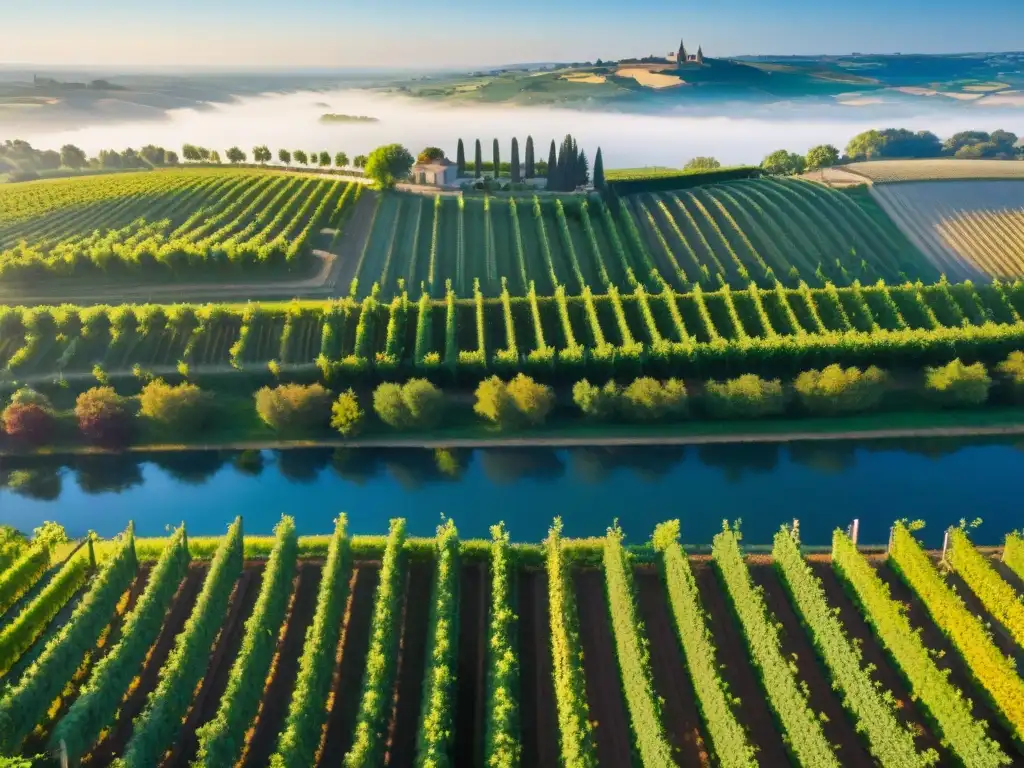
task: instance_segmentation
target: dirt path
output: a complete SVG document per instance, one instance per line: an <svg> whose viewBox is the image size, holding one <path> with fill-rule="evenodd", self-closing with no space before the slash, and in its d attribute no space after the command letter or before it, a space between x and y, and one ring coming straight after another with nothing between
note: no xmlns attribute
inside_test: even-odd
<svg viewBox="0 0 1024 768"><path fill-rule="evenodd" d="M557 717L553 686L553 667L550 644L550 619L548 605L547 578L543 569L520 569L517 580L518 602L518 643L520 667L520 718L522 742L521 765L542 768L557 768L560 764L560 747L557 726Z"/></svg>
<svg viewBox="0 0 1024 768"><path fill-rule="evenodd" d="M996 740L1008 755L1020 755L1011 735L1002 724L989 704L983 688L974 682L967 667L948 639L932 620L926 609L916 595L899 577L887 563L884 554L870 558L881 579L889 586L892 598L905 606L912 626L920 629L922 642L933 651L933 658L939 669L949 669L949 681L959 689L973 703L972 712L974 716L987 722L989 735Z"/></svg>
<svg viewBox="0 0 1024 768"><path fill-rule="evenodd" d="M552 435L523 437L417 438L399 439L393 438L282 440L234 441L211 444L143 444L124 447L117 452L148 452L210 450L285 450L293 448L333 447L356 448L457 448L613 446L688 445L744 443L779 443L809 441L863 440L1024 435L1024 423L1003 426L951 427L823 432L735 433L712 434L645 435L641 433L609 436L593 435L581 437ZM34 452L0 450L0 456L43 455L95 455L115 452L93 446L81 446ZM33 378L50 379L44 376L20 378L20 382L28 384ZM211 372L205 368L192 369L196 375ZM82 377L92 377L87 373L82 373Z"/></svg>
<svg viewBox="0 0 1024 768"><path fill-rule="evenodd" d="M335 248L337 254L329 282L338 291L347 295L352 281L356 276L360 260L367 240L370 236L374 215L378 202L377 195L364 191L360 196L353 211Z"/></svg>
<svg viewBox="0 0 1024 768"><path fill-rule="evenodd" d="M360 702L363 676L370 639L370 624L372 617L375 591L378 583L380 567L378 563L360 563L355 569L351 587L348 615L339 644L340 661L335 672L336 680L331 695L331 705L326 728L326 734L318 765L324 768L341 765L345 755L351 747L356 719Z"/></svg>
<svg viewBox="0 0 1024 768"><path fill-rule="evenodd" d="M599 765L626 766L631 765L632 739L629 716L621 688L620 675L605 593L603 571L589 568L575 571L573 575L579 619L581 645L590 719L594 724L594 734Z"/></svg>
<svg viewBox="0 0 1024 768"><path fill-rule="evenodd" d="M896 712L901 722L909 726L916 735L916 744L922 751L931 748L936 749L940 756L940 764L952 764L953 760L919 709L898 669L889 659L886 651L843 586L832 565L830 555L810 555L807 559L816 576L821 580L829 605L838 610L840 619L850 639L858 642L864 663L874 666L872 677L884 690L890 691L894 695Z"/></svg>
<svg viewBox="0 0 1024 768"><path fill-rule="evenodd" d="M710 766L710 759L706 743L701 730L701 722L695 693L685 665L685 661L670 614L663 582L657 570L650 568L637 568L634 573L638 602L639 616L643 623L650 645L650 660L655 693L662 701L662 722L682 768Z"/></svg>
<svg viewBox="0 0 1024 768"><path fill-rule="evenodd" d="M430 615L434 565L432 561L411 563L407 570L400 649L394 687L394 708L388 730L389 734L385 765L399 767L415 764L418 729L422 707L424 674L426 666L427 634Z"/></svg>
<svg viewBox="0 0 1024 768"><path fill-rule="evenodd" d="M118 713L118 718L105 739L100 742L83 761L83 765L94 766L107 766L117 757L121 755L133 732L133 720L143 710L149 695L156 686L160 670L174 646L175 637L183 628L196 602L208 569L208 564L192 564L179 588L168 611L163 627L143 666L135 688L122 703Z"/></svg>
<svg viewBox="0 0 1024 768"><path fill-rule="evenodd" d="M700 594L702 604L708 613L710 626L719 659L723 661L722 676L728 684L730 693L741 700L736 715L749 732L751 741L758 749L757 757L760 764L766 766L790 766L790 760L783 743L781 733L770 710L755 669L752 664L739 623L726 599L724 589L715 574L709 558L702 556L691 558L691 564Z"/></svg>
<svg viewBox="0 0 1024 768"><path fill-rule="evenodd" d="M217 640L212 648L209 664L198 693L193 700L189 713L169 757L164 763L165 768L184 768L189 765L196 755L199 746L195 731L216 716L233 665L245 633L245 623L251 614L260 591L265 563L245 568L236 584L227 613Z"/></svg>
<svg viewBox="0 0 1024 768"><path fill-rule="evenodd" d="M460 575L458 659L454 727L454 761L456 765L474 768L483 764L485 732L484 713L486 690L486 663L487 657L489 588L488 569L484 564L462 566Z"/></svg>
<svg viewBox="0 0 1024 768"><path fill-rule="evenodd" d="M262 709L257 718L249 743L243 766L249 768L268 765L271 754L276 747L277 739L287 716L307 629L312 622L323 566L303 563L299 565L294 599L284 636L279 645L277 662L271 681L264 692Z"/></svg>
<svg viewBox="0 0 1024 768"><path fill-rule="evenodd" d="M874 762L857 733L855 725L843 707L840 699L832 687L826 670L820 661L794 607L791 603L769 555L747 557L754 583L763 587L766 606L782 625L780 636L782 650L785 657L795 662L798 670L797 679L806 686L810 707L816 713L826 715L823 730L828 741L839 747L837 754L843 766L875 766Z"/></svg>

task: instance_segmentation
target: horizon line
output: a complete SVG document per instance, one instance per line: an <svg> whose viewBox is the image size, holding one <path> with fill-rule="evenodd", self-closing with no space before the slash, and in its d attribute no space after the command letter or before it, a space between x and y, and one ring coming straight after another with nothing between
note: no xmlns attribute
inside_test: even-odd
<svg viewBox="0 0 1024 768"><path fill-rule="evenodd" d="M0 62L0 70L99 70L122 69L141 71L185 71L191 73L254 73L335 72L353 71L366 73L463 71L477 69L501 69L559 65L564 66L581 62L567 59L563 60L509 62L497 64L478 63L474 64L425 66L419 65L398 66L372 65L287 64L279 65L251 64L229 64L183 65L170 62L157 64L121 63L89 63L85 62L67 63ZM940 53L923 53L911 51L872 52L862 51L839 53L747 53L705 58L725 60L751 58L791 58L812 57L819 58L893 56L907 57L916 56L923 57L1001 55L1024 55L1024 50L978 50ZM641 59L652 54L607 60ZM603 59L598 57L588 60L592 63Z"/></svg>

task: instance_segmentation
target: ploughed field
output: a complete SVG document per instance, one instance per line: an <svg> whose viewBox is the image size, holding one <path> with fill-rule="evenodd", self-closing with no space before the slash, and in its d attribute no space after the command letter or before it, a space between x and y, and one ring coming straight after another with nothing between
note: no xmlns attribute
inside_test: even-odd
<svg viewBox="0 0 1024 768"><path fill-rule="evenodd" d="M1024 175L1020 179L904 182L897 184L875 184L870 192L882 207L903 230L907 236L932 263L952 280L986 281L994 278L1013 279L1024 271Z"/></svg>
<svg viewBox="0 0 1024 768"><path fill-rule="evenodd" d="M502 526L495 526L492 541L460 541L451 521L439 527L437 539L407 539L403 520L392 520L388 536L351 536L341 516L332 535L296 538L293 520L284 517L273 537L243 537L239 519L222 539L188 539L180 529L168 538L85 542L64 561L52 563L45 543L5 544L0 566L0 755L66 752L72 764L146 766L474 765L847 766L1010 765L1024 760L1024 684L1014 664L1024 653L1024 540L1012 533L998 550L977 550L965 529L952 529L945 554L924 551L905 522L894 525L888 548L859 549L846 532L836 531L831 552L801 552L797 530L781 528L768 552L743 552L737 529L724 527L707 555L684 552L675 521L658 526L650 543L627 547L619 530L589 540L563 540L558 520L542 545L511 545Z"/></svg>
<svg viewBox="0 0 1024 768"><path fill-rule="evenodd" d="M266 374L271 361L283 371L367 376L452 374L467 382L494 373L525 371L542 378L654 373L723 375L741 363L745 370L777 375L825 364L904 366L943 363L961 356L996 362L1024 342L1024 281L1010 283L948 283L809 288L757 288L648 292L642 285L629 292L594 293L514 296L505 290L499 298L459 297L453 290L441 301L423 295L415 302L404 293L387 302L372 295L360 300L237 305L132 305L80 307L0 307L0 369L21 380L58 375L91 375L97 366L111 376L129 376L140 369L157 375L241 370Z"/></svg>
<svg viewBox="0 0 1024 768"><path fill-rule="evenodd" d="M361 185L307 176L244 170L180 169L6 185L0 188L0 285L32 285L63 277L158 282L169 278L198 281L262 270L279 277L310 271L314 248L327 248L333 240L321 230L339 225L361 190Z"/></svg>
<svg viewBox="0 0 1024 768"><path fill-rule="evenodd" d="M381 196L372 215L372 224L355 272L358 281L355 296L368 295L376 284L386 299L406 289L416 298L422 288L434 298L443 297L449 285L459 295L469 295L477 288L486 296L497 296L505 286L512 295L524 295L532 285L539 295L549 295L559 286L571 294L583 291L631 290L639 283L654 291L665 285L682 291L696 284L711 291L725 284L742 289L753 283L770 288L778 281L795 288L801 280L819 286L828 280L838 285L907 279L933 281L939 274L868 198L856 198L807 181L762 178L709 185L686 190L631 195L607 201L597 196L582 198L425 196L394 193Z"/></svg>

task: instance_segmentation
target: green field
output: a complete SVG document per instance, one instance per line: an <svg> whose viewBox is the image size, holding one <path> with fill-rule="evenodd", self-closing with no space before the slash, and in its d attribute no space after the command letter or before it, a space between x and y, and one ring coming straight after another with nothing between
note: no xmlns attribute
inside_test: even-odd
<svg viewBox="0 0 1024 768"><path fill-rule="evenodd" d="M271 269L277 272L307 270L320 229L337 223L358 188L346 182L297 175L241 170L186 169L17 184L0 187L0 282L24 285L45 278L83 277L157 281L171 277L200 277L232 270Z"/></svg>
<svg viewBox="0 0 1024 768"><path fill-rule="evenodd" d="M871 210L872 201L808 182L765 178L728 182L673 192L647 193L606 200L596 196L554 200L544 197L491 198L440 196L427 200L401 193L386 193L379 202L370 235L359 262L357 297L368 295L376 283L385 299L401 293L400 278L412 297L418 297L421 287L433 298L444 297L449 280L457 296L471 296L477 284L484 296L498 296L506 283L511 295L523 295L532 283L540 295L551 295L557 285L573 295L587 286L602 293L611 287L630 292L639 284L656 291L666 285L681 291L698 284L706 290L746 287L752 282L769 289L778 281L795 288L802 280L813 286L905 280L935 281L940 274L882 213Z"/></svg>
<svg viewBox="0 0 1024 768"><path fill-rule="evenodd" d="M505 299L457 298L453 291L444 300L398 298L245 305L0 308L0 377L21 381L92 375L94 365L113 375L131 376L134 369L172 376L183 362L193 374L228 372L237 369L264 374L272 360L285 372L377 378L397 375L435 375L468 383L492 372L528 371L544 379L573 381L581 375L628 378L643 372L717 376L750 371L779 376L830 363L900 367L944 363L956 357L997 362L1024 343L1024 281L986 285L935 283L813 288L759 288L647 292L641 285L631 292L565 294L560 288L555 297L510 295Z"/></svg>

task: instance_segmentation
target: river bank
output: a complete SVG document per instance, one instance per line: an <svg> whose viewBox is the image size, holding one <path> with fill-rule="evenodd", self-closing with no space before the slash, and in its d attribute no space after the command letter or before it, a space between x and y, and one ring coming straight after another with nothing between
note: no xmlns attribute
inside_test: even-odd
<svg viewBox="0 0 1024 768"><path fill-rule="evenodd" d="M262 428L259 435L223 433L219 439L166 442L147 440L115 449L83 444L66 444L29 449L0 444L0 457L44 455L49 456L209 450L281 450L315 448L456 449L515 447L633 446L780 443L811 441L888 440L1024 435L1024 408L993 408L976 411L951 411L878 413L848 417L676 423L646 426L615 424L584 424L504 433L481 426L467 426L418 434L402 433L372 435L358 438L320 437L281 439Z"/></svg>

